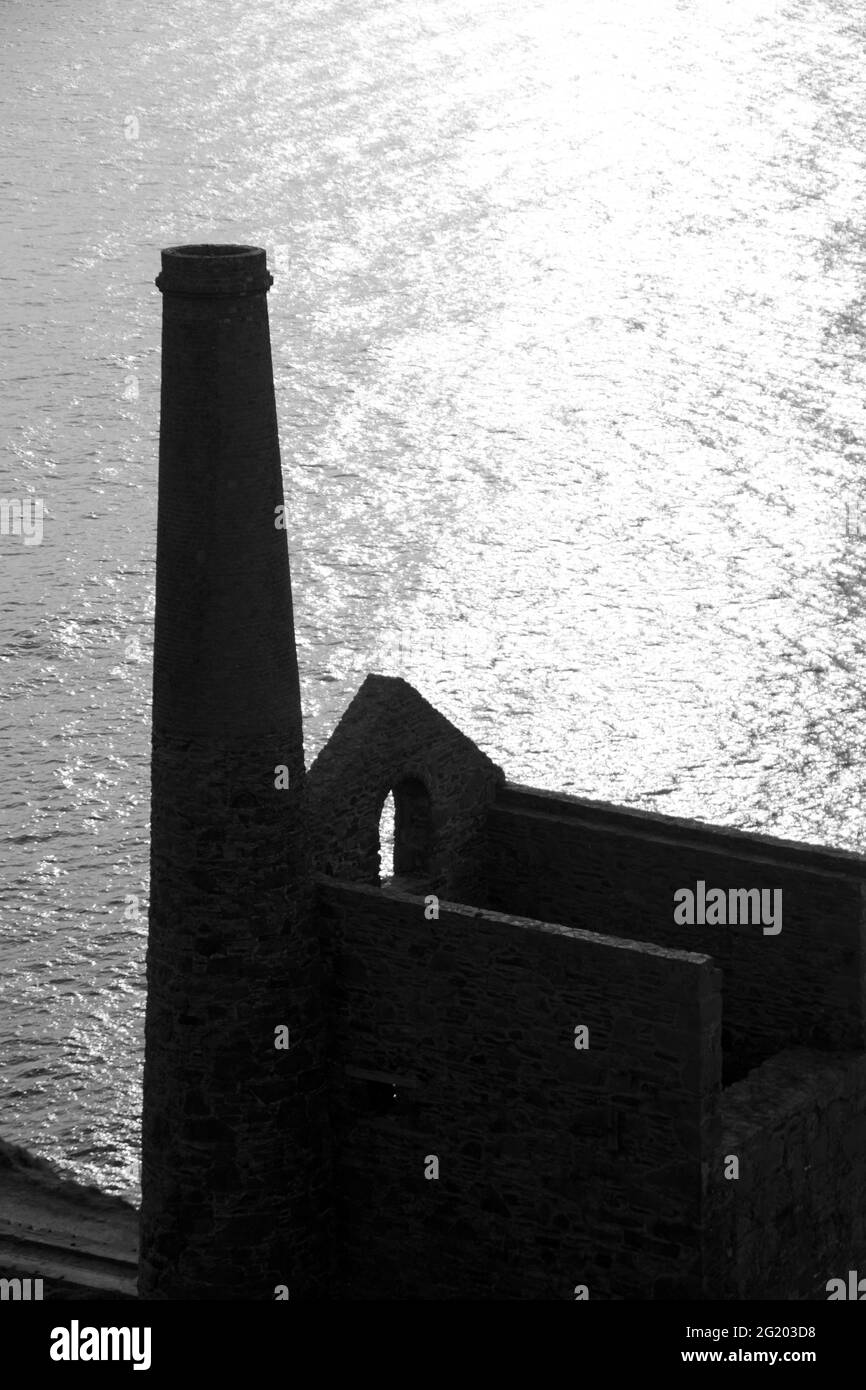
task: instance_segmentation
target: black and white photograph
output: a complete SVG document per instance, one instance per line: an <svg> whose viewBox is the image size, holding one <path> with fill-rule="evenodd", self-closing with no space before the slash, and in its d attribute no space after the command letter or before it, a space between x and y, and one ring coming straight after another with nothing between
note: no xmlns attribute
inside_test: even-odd
<svg viewBox="0 0 866 1390"><path fill-rule="evenodd" d="M569 1343L645 1373L691 1362L829 1363L857 1317L822 1305L866 1300L866 14L857 0L182 0L170 6L91 0L0 0L0 840L0 1318L29 1372L92 1375L91 1362L161 1377L204 1369L179 1339L198 1317L267 1348L339 1302L570 1302ZM212 1302L286 1304L268 1311L194 1309Z"/></svg>

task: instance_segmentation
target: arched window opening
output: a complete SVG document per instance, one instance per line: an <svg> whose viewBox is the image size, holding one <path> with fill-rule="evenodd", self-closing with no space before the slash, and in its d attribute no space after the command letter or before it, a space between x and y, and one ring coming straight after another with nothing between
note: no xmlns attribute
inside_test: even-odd
<svg viewBox="0 0 866 1390"><path fill-rule="evenodd" d="M379 883L389 882L394 877L394 846L395 824L395 806L393 794L389 792L385 799L380 817L379 832L379 841L380 845L379 856L380 865L379 870Z"/></svg>
<svg viewBox="0 0 866 1390"><path fill-rule="evenodd" d="M431 872L433 839L432 809L429 793L421 780L410 776L396 784L385 800L380 821L380 882L392 882L411 891L420 891L426 884Z"/></svg>
<svg viewBox="0 0 866 1390"><path fill-rule="evenodd" d="M407 778L394 788L395 821L394 842L394 874L399 877L422 877L429 873L432 848L432 815L430 798L426 788L419 779Z"/></svg>

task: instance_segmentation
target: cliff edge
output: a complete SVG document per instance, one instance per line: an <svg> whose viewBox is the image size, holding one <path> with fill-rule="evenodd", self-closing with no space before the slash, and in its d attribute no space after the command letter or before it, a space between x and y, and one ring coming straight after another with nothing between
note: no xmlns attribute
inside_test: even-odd
<svg viewBox="0 0 866 1390"><path fill-rule="evenodd" d="M45 1299L135 1299L138 1252L138 1211L131 1203L61 1177L49 1162L0 1139L0 1279L42 1279Z"/></svg>

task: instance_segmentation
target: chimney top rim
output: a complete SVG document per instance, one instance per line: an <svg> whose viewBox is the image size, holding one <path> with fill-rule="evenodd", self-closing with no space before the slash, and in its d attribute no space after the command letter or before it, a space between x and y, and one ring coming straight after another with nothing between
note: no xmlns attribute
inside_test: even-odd
<svg viewBox="0 0 866 1390"><path fill-rule="evenodd" d="M163 255L203 260L226 256L239 257L259 257L265 253L265 248L248 245L215 243L197 243L191 244L174 245L163 249Z"/></svg>
<svg viewBox="0 0 866 1390"><path fill-rule="evenodd" d="M154 283L161 292L182 298L205 299L241 298L267 292L274 280L267 267L267 250L261 247L231 244L198 243L178 245L163 249L161 253L162 268Z"/></svg>

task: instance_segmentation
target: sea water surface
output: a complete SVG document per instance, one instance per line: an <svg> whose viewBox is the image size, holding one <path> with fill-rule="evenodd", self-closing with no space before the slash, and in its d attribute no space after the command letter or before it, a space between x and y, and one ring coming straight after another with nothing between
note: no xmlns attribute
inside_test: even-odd
<svg viewBox="0 0 866 1390"><path fill-rule="evenodd" d="M866 16L860 3L824 0L377 0L177 0L170 6L130 6L117 0L7 0L1 10L0 490L6 499L43 499L43 543L0 533L0 1132L113 1191L136 1195L148 874L148 771L161 299L153 283L163 245L208 240L267 245L277 280L269 300L309 762L369 669L404 675L518 781L849 849L866 849L863 809L866 526L864 383Z"/></svg>

